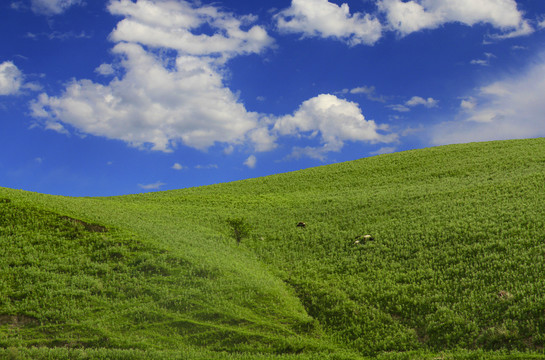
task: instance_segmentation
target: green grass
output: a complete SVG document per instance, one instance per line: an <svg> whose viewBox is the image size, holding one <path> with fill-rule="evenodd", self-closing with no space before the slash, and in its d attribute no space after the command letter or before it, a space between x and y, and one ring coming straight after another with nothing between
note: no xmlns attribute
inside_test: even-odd
<svg viewBox="0 0 545 360"><path fill-rule="evenodd" d="M383 359L545 359L545 138L457 145L403 152L239 182L172 191L104 198L67 198L0 188L0 358L29 359L352 359L372 357ZM233 226L243 227L244 236L237 237ZM366 233L375 237L371 242L360 239ZM304 228L295 226L302 220L308 225Z"/></svg>

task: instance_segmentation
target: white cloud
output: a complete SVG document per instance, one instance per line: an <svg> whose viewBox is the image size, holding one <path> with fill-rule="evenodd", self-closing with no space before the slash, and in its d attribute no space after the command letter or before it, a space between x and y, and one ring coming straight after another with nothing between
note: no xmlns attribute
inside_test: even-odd
<svg viewBox="0 0 545 360"><path fill-rule="evenodd" d="M394 134L383 135L378 131L387 130L386 126L377 125L373 120L366 120L357 104L329 94L321 94L304 102L294 114L279 118L275 125L273 130L282 135L305 136L311 138L318 137L322 148L297 148L299 152L305 155L317 158L323 157L324 153L332 151L341 151L345 141L361 141L373 143L382 142L386 143L396 141L398 137Z"/></svg>
<svg viewBox="0 0 545 360"><path fill-rule="evenodd" d="M375 95L376 94L376 90L374 86L360 86L362 87L357 87L350 90L348 91L352 94L365 94L368 99L372 101L382 102L386 101L384 97Z"/></svg>
<svg viewBox="0 0 545 360"><path fill-rule="evenodd" d="M195 168L198 169L218 169L218 165L216 164L209 164L207 165L196 165Z"/></svg>
<svg viewBox="0 0 545 360"><path fill-rule="evenodd" d="M544 29L545 27L545 18L539 22L538 25L539 28Z"/></svg>
<svg viewBox="0 0 545 360"><path fill-rule="evenodd" d="M426 99L423 98L418 96L414 96L404 104L407 106L412 107L420 105L422 105L428 108L438 107L438 100L432 99L434 98L429 97Z"/></svg>
<svg viewBox="0 0 545 360"><path fill-rule="evenodd" d="M269 137L257 113L248 112L235 94L223 84L223 61L231 56L261 51L273 42L258 25L243 31L242 26L248 27L255 18L249 16L239 17L210 6L194 8L185 1L158 1L140 0L135 3L128 0L111 1L108 8L114 14L126 16L111 34L111 39L119 43L113 47L113 53L120 57L124 74L122 78L114 78L107 86L87 80L75 80L68 84L61 96L40 95L31 105L33 116L43 122L46 128L66 131L66 124L80 132L124 141L136 147L150 147L154 150L170 151L180 142L187 146L203 150L219 142L229 144L240 144L247 140L246 136L252 131L254 135L250 140L264 142L254 144L258 151L271 148L273 140ZM193 34L192 30L206 24L215 30L215 35ZM163 51L155 52L147 47L165 47L176 50L176 55L167 57ZM113 69L103 64L95 70L103 75Z"/></svg>
<svg viewBox="0 0 545 360"><path fill-rule="evenodd" d="M488 60L480 59L475 59L470 61L470 64L474 65L487 66L489 65L489 61Z"/></svg>
<svg viewBox="0 0 545 360"><path fill-rule="evenodd" d="M10 8L14 10L19 10L23 8L24 8L24 3L21 1L14 1L10 4Z"/></svg>
<svg viewBox="0 0 545 360"><path fill-rule="evenodd" d="M165 185L167 185L164 183L159 181L151 184L138 184L139 187L146 190L156 190L160 188Z"/></svg>
<svg viewBox="0 0 545 360"><path fill-rule="evenodd" d="M545 60L542 60L517 76L495 82L480 88L478 93L461 103L462 110L459 121L444 122L433 129L432 134L432 143L437 144L456 143L491 140L545 136L545 123L543 115L545 111Z"/></svg>
<svg viewBox="0 0 545 360"><path fill-rule="evenodd" d="M414 96L403 104L398 104L388 105L387 107L395 111L400 112L407 112L411 111L411 107L422 105L428 108L433 108L438 106L438 100L429 97L426 99L419 96Z"/></svg>
<svg viewBox="0 0 545 360"><path fill-rule="evenodd" d="M470 111L474 109L475 109L476 105L477 105L476 100L475 98L471 97L470 97L466 99L462 99L460 106L463 110Z"/></svg>
<svg viewBox="0 0 545 360"><path fill-rule="evenodd" d="M525 35L534 31L517 8L516 0L413 0L409 1L395 0L380 0L378 3L379 9L385 13L390 27L403 36L424 29L434 29L446 23L457 22L470 26L480 23L488 23L500 30L501 34L494 37L503 38Z"/></svg>
<svg viewBox="0 0 545 360"><path fill-rule="evenodd" d="M279 30L290 33L300 33L304 36L312 37L317 36L327 38L329 37L336 38L345 42L352 46L360 44L372 45L379 40L382 34L382 26L379 20L369 14L356 13L350 14L349 6L345 3L339 6L326 0L292 0L290 7L281 11L275 16Z"/></svg>
<svg viewBox="0 0 545 360"><path fill-rule="evenodd" d="M139 0L135 3L129 0L113 0L107 7L112 14L124 16L110 36L113 41L117 42L124 41L138 43L157 48L168 48L177 50L186 55L221 55L224 59L237 55L253 53L259 53L264 49L272 45L273 40L262 27L255 25L247 30L241 29L250 25L257 19L253 16L243 16L237 17L230 13L223 12L212 6L204 6L196 8L186 1L171 1ZM195 35L194 31L207 24L216 31L211 35L200 33Z"/></svg>
<svg viewBox="0 0 545 360"><path fill-rule="evenodd" d="M495 58L497 57L494 54L490 53L484 53L485 59L475 59L470 61L470 64L485 66L489 66L490 62L490 59Z"/></svg>
<svg viewBox="0 0 545 360"><path fill-rule="evenodd" d="M74 5L78 5L83 4L83 0L31 0L31 9L34 13L38 14L47 15L57 15L62 13L66 11L70 7Z"/></svg>
<svg viewBox="0 0 545 360"><path fill-rule="evenodd" d="M95 69L95 72L101 75L106 76L112 75L116 72L115 71L112 65L104 63Z"/></svg>
<svg viewBox="0 0 545 360"><path fill-rule="evenodd" d="M252 169L255 168L257 161L256 157L253 155L251 155L245 160L244 165Z"/></svg>
<svg viewBox="0 0 545 360"><path fill-rule="evenodd" d="M0 64L0 95L12 95L18 93L23 84L23 75L21 71L10 61L6 61Z"/></svg>
<svg viewBox="0 0 545 360"><path fill-rule="evenodd" d="M172 167L172 169L177 170L182 170L183 168L183 166L181 164L177 163L175 163Z"/></svg>

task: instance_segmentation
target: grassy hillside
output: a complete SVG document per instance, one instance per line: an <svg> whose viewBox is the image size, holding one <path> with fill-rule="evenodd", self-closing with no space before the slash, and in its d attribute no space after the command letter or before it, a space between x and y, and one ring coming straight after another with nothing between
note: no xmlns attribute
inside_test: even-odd
<svg viewBox="0 0 545 360"><path fill-rule="evenodd" d="M545 334L545 138L447 146L387 155L250 180L182 190L106 198L72 198L52 196L0 188L0 358L237 359L351 359L371 357L386 359L456 358L463 359L544 358ZM234 218L249 226L248 234L236 241L232 225ZM372 234L372 242L361 237ZM295 226L302 221L307 227Z"/></svg>

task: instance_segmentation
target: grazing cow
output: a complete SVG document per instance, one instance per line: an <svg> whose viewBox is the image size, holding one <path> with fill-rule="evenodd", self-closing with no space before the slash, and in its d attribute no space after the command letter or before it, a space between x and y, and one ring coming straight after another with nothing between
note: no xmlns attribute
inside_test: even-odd
<svg viewBox="0 0 545 360"><path fill-rule="evenodd" d="M306 223L302 222L300 222L295 226L304 228L306 227Z"/></svg>

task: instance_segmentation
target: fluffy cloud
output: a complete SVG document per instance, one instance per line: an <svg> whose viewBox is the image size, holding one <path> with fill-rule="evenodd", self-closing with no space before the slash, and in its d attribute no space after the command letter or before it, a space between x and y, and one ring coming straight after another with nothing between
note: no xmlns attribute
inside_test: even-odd
<svg viewBox="0 0 545 360"><path fill-rule="evenodd" d="M252 169L255 168L257 161L256 157L253 155L251 155L245 160L244 165Z"/></svg>
<svg viewBox="0 0 545 360"><path fill-rule="evenodd" d="M382 142L386 143L398 140L395 134L384 135L379 132L383 130L388 130L386 126L377 125L373 120L366 120L357 104L329 94L322 94L304 102L294 114L279 118L275 125L273 130L282 135L305 136L311 138L319 137L322 148L296 148L294 156L304 155L322 159L324 154L331 151L341 151L345 141L361 141L373 143Z"/></svg>
<svg viewBox="0 0 545 360"><path fill-rule="evenodd" d="M115 69L114 68L111 64L106 64L104 63L95 69L95 72L101 75L106 76L112 75L115 73Z"/></svg>
<svg viewBox="0 0 545 360"><path fill-rule="evenodd" d="M10 61L6 61L0 64L0 95L8 95L17 94L23 84L23 75L19 69Z"/></svg>
<svg viewBox="0 0 545 360"><path fill-rule="evenodd" d="M380 10L385 13L390 27L402 35L406 35L424 29L433 29L450 22L458 22L471 26L478 23L488 23L501 30L503 34L495 36L503 38L530 34L533 30L527 21L523 19L522 13L517 8L516 0L482 0L478 1L470 0L413 0L409 1L395 0L380 0L378 4Z"/></svg>
<svg viewBox="0 0 545 360"><path fill-rule="evenodd" d="M245 16L237 17L232 14L223 12L212 6L204 6L197 8L185 1L162 1L140 0L135 3L129 0L113 0L107 8L112 14L124 16L123 20L118 23L110 38L116 42L124 41L138 43L158 48L168 48L177 50L186 55L221 55L225 58L237 55L261 52L265 48L271 45L273 41L262 27L255 25L246 31L241 28L250 25L257 19L253 16ZM198 28L207 25L216 30L213 34L198 33Z"/></svg>
<svg viewBox="0 0 545 360"><path fill-rule="evenodd" d="M57 15L62 13L70 7L74 5L79 5L84 2L81 0L31 0L31 9L34 13L46 15Z"/></svg>
<svg viewBox="0 0 545 360"><path fill-rule="evenodd" d="M32 105L34 117L44 118L50 128L54 124L68 124L82 132L114 139L120 139L138 147L150 144L153 150L170 151L178 140L188 146L203 150L211 146L216 142L237 143L243 140L247 132L258 127L258 115L247 111L230 90L223 86L222 78L205 59L188 56L179 56L176 60L175 69L167 70L161 60L143 49L139 44L121 43L114 47L113 52L124 57L122 64L127 72L122 79L115 78L107 85L98 84L88 80L75 81L68 85L61 97L52 97L42 94Z"/></svg>
<svg viewBox="0 0 545 360"><path fill-rule="evenodd" d="M444 122L432 130L432 143L439 144L519 138L545 136L545 123L543 115L545 111L545 61L542 61L518 76L498 81L480 88L478 94L461 101L461 121Z"/></svg>
<svg viewBox="0 0 545 360"><path fill-rule="evenodd" d="M141 0L135 3L128 0L110 2L109 9L113 14L126 16L111 34L111 39L119 43L113 47L113 53L119 56L124 73L122 78L114 78L107 86L87 80L75 80L68 84L61 97L42 94L31 105L34 117L41 120L47 128L65 132L67 125L81 132L114 139L120 139L134 146L149 146L152 150L171 151L179 141L188 146L203 150L217 143L234 144L242 143L250 132L258 150L270 149L274 140L267 136L266 124L261 124L258 113L248 112L235 94L223 85L222 64L225 59L235 55L261 51L272 42L261 28L254 26L246 31L241 29L241 25L248 25L252 17L239 18L210 6L194 8L184 1L157 1ZM206 23L218 31L215 35L193 34L192 30ZM165 52L149 50L150 46L177 50L174 56L166 57ZM109 73L110 67L102 65L95 70L103 75Z"/></svg>
<svg viewBox="0 0 545 360"><path fill-rule="evenodd" d="M218 143L224 146L226 154L233 153L234 146L251 144L254 152L269 151L275 148L279 136L315 137L321 142L322 147L293 150L303 155L323 158L327 152L340 150L346 141L381 142L385 143L397 140L396 134L385 135L387 128L365 118L357 104L329 95L320 95L304 102L293 115L274 117L247 111L236 95L224 84L225 60L235 56L260 52L273 43L261 26L252 26L253 16L238 17L211 6L194 7L185 1L113 0L107 8L114 14L124 16L110 35L110 39L116 42L111 52L120 60L115 69L111 65L103 64L94 69L98 74L107 75L123 74L104 84L85 79L70 81L60 95L54 96L42 92L31 104L32 114L45 128L67 133L72 131L125 141L132 146L167 152L172 150L180 143L203 151ZM374 88L358 88L353 91L373 96ZM254 167L257 159L252 155L245 162L245 166ZM362 17L354 15L348 18L354 21ZM210 34L203 33L203 28L212 30Z"/></svg>
<svg viewBox="0 0 545 360"><path fill-rule="evenodd" d="M277 26L282 31L292 33L299 33L309 37L318 36L327 38L331 37L339 39L351 45L366 44L371 45L380 39L382 32L382 26L379 20L368 14L364 14L360 13L350 14L348 5L345 3L339 6L326 0L292 0L291 6L283 10L276 15Z"/></svg>
<svg viewBox="0 0 545 360"><path fill-rule="evenodd" d="M183 166L181 164L177 163L175 163L171 168L175 170L182 170L183 168Z"/></svg>

